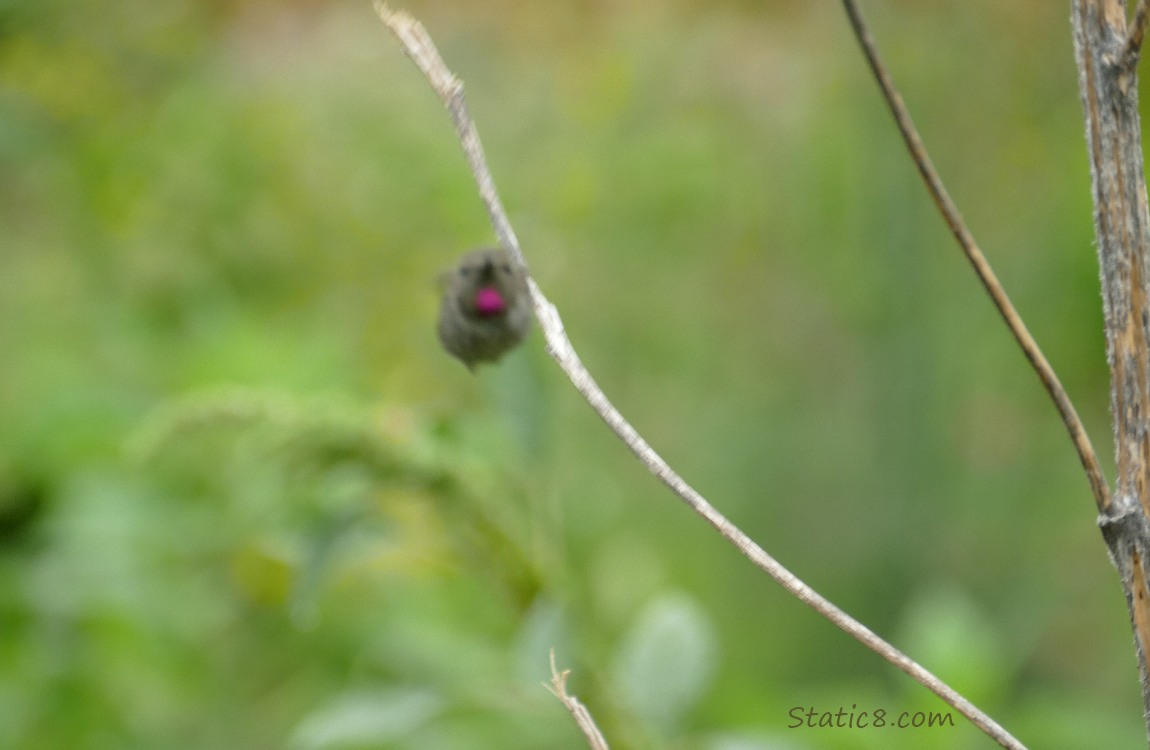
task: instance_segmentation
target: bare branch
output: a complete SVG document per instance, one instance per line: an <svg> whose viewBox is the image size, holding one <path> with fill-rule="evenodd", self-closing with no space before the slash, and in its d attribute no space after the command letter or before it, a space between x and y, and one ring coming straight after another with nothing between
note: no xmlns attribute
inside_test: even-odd
<svg viewBox="0 0 1150 750"><path fill-rule="evenodd" d="M384 0L373 0L374 7L383 22L398 38L407 54L421 70L448 110L478 186L481 198L488 210L493 227L500 242L526 270L526 261L520 249L517 238L503 208L490 173L474 123L467 111L462 84L446 66L422 24L405 12L391 10ZM531 282L532 294L538 316L541 307L546 301Z"/></svg>
<svg viewBox="0 0 1150 750"><path fill-rule="evenodd" d="M715 508L674 471L637 432L607 398L582 363L566 335L558 312L530 277L529 282L537 317L546 339L548 352L594 410L650 471L760 569L779 583L782 587L852 637L941 698L1003 747L1023 750L1024 745L962 695L811 588L771 556ZM376 10L442 99L451 116L499 240L526 269L517 240L499 200L474 126L464 103L462 85L446 67L423 25L406 13L391 11L382 0L375 0Z"/></svg>
<svg viewBox="0 0 1150 750"><path fill-rule="evenodd" d="M1147 25L1150 20L1150 0L1139 0L1131 24L1128 29L1125 43L1123 49L1123 59L1131 66L1136 65L1144 38Z"/></svg>
<svg viewBox="0 0 1150 750"><path fill-rule="evenodd" d="M576 698L566 693L566 680L570 674L570 670L557 671L555 652L553 647L550 651L550 665L552 677L550 685L545 685L564 705L574 718L587 740L592 750L609 750L607 742L598 728L586 707Z"/></svg>
<svg viewBox="0 0 1150 750"><path fill-rule="evenodd" d="M1125 5L1121 0L1074 0L1071 4L1076 58L1085 122L1107 344L1107 359L1111 375L1111 409L1115 438L1117 472L1114 504L1099 516L1099 525L1121 579L1129 611L1143 694L1144 716L1150 733L1150 365L1150 224L1138 98L1139 88L1136 59L1118 56L1143 34L1145 3L1140 3L1124 47L1122 38L1128 32Z"/></svg>
<svg viewBox="0 0 1150 750"><path fill-rule="evenodd" d="M853 30L861 46L913 159L937 207L1012 334L1052 399L1072 440L1088 479L1098 510L1108 509L1111 501L1109 489L1101 469L1096 453L1069 397L1051 366L1019 315L963 220L934 167L906 107L878 53L872 37L855 0L842 0Z"/></svg>

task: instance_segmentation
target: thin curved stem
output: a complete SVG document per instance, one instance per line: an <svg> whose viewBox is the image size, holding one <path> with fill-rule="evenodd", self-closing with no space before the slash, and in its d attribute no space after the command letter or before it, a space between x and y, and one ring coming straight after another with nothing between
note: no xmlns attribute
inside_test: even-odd
<svg viewBox="0 0 1150 750"><path fill-rule="evenodd" d="M842 0L853 29L912 157L933 200L1013 336L1053 401L1077 452L1099 511L1108 511L1111 505L1110 492L1091 441L1069 397L1053 369L1018 313L966 225L940 178L913 123L908 110L896 88L880 56L855 0Z"/></svg>
<svg viewBox="0 0 1150 750"><path fill-rule="evenodd" d="M961 694L810 587L775 559L699 494L652 448L612 404L583 365L566 334L557 309L544 295L532 278L528 278L537 317L546 339L549 353L577 389L609 427L656 477L754 564L802 602L946 702L1003 747L1024 750L1025 746ZM382 0L375 0L375 7L382 21L399 39L409 57L415 62L443 101L453 121L498 238L518 261L524 261L518 242L498 196L475 127L464 102L462 83L447 69L425 28L407 13L392 11Z"/></svg>

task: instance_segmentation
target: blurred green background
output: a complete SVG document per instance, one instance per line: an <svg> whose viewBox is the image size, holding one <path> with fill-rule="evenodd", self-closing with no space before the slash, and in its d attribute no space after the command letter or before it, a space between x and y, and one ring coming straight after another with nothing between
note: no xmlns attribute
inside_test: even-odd
<svg viewBox="0 0 1150 750"><path fill-rule="evenodd" d="M444 111L365 2L0 0L0 748L75 748L584 748L562 706L541 687L551 645L616 748L968 748L992 744L955 715L956 729L791 729L790 710L943 711L945 706L782 592L672 498L605 429L545 356L539 332L501 365L472 376L435 344L436 274L492 233ZM1097 531L1088 486L1055 412L928 202L836 2L447 2L410 2L466 88L494 173L534 272L600 384L651 443L721 510L808 582L955 686L1034 748L1139 747L1146 743L1126 608ZM1081 117L1065 3L866 2L879 44L963 213L1076 402L1109 468L1108 389Z"/></svg>

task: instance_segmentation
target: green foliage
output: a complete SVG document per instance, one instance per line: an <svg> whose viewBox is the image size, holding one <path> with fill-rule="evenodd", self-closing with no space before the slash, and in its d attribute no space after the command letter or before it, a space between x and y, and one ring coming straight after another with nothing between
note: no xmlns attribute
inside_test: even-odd
<svg viewBox="0 0 1150 750"><path fill-rule="evenodd" d="M652 725L673 730L709 687L717 659L714 628L696 603L687 597L666 595L647 606L622 641L615 666L615 682L620 685L622 696L641 719Z"/></svg>
<svg viewBox="0 0 1150 750"><path fill-rule="evenodd" d="M939 732L788 729L791 707L940 711L939 703L780 592L686 512L626 454L547 362L537 333L498 366L473 377L435 345L436 274L492 236L444 112L372 14L369 3L0 0L0 748L581 748L571 720L542 686L551 646L616 748L898 748L979 746L969 726ZM878 632L888 634L1036 747L1132 746L1142 741L1141 707L1125 610L1095 530L1089 492L1055 414L928 204L834 3L628 3L413 3L466 87L497 180L534 270L596 378L650 442L763 546ZM1108 446L1107 388L1081 122L1065 10L1045 3L924 3L873 11L876 34L954 197L1071 392L1100 450Z"/></svg>

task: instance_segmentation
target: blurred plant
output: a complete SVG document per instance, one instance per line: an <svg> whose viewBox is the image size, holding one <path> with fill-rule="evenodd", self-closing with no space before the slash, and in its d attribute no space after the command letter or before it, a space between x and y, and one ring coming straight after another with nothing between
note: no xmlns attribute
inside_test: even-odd
<svg viewBox="0 0 1150 750"><path fill-rule="evenodd" d="M382 39L367 4L319 1L0 0L0 748L283 747L287 742L384 744L412 748L577 746L560 708L539 688L551 644L617 747L652 747L674 732L686 748L793 746L783 707L809 694L906 700L883 666L770 591L748 597L752 571L679 513L651 513L651 481L602 435L601 427L544 367L537 336L493 371L468 379L434 345L434 276L458 249L492 238L432 98ZM973 633L992 644L958 677L993 689L1043 747L1125 746L1142 732L1130 694L1126 638L1087 638L1123 619L1100 581L1112 573L1079 519L1081 483L1027 373L957 274L958 254L922 252L947 240L910 185L913 178L846 37L811 56L809 43L841 25L834 6L798 3L411 3L467 75L474 108L538 281L554 292L597 379L724 509L815 578L835 581L867 622L913 635L950 616L946 603L905 601L941 577L987 615L912 641L950 670ZM1088 394L1087 426L1106 423L1105 366L1100 324L1073 76L1049 62L1064 58L1066 13L1037 2L998 4L915 3L883 21L915 30L895 35L900 77L948 176L1072 393ZM640 629L673 646L687 629L646 628L669 596L702 613L723 648L693 670L689 652L648 674L684 688L675 712L638 714L645 683L617 679ZM194 419L179 409L235 395L238 412ZM1000 652L1019 661L1003 685L977 673ZM984 32L987 22L1026 19L1008 46ZM800 740L841 749L868 741L818 735ZM1050 576L1047 553L1056 547L1070 576ZM910 735L884 738L884 746L921 747ZM383 721L408 706L420 721ZM1047 514L1018 499L1042 496ZM935 30L962 42L940 48ZM135 463L121 449L132 431ZM955 90L973 98L955 112Z"/></svg>
<svg viewBox="0 0 1150 750"><path fill-rule="evenodd" d="M300 625L314 622L316 595L336 562L356 546L357 535L368 529L390 540L388 558L403 567L466 565L492 574L493 581L521 611L534 600L542 585L540 573L520 545L525 535L507 509L516 484L488 466L468 461L432 429L408 424L388 434L388 426L400 423L385 416L375 425L351 407L321 402L308 403L280 394L243 389L188 397L158 409L133 440L132 452L190 489L203 500L213 498L232 507L228 516L244 520L224 533L244 536L288 533L301 539L301 548L292 567L291 609Z"/></svg>

